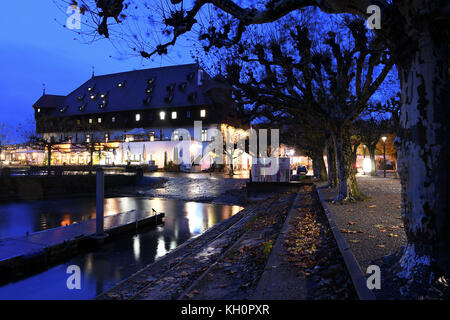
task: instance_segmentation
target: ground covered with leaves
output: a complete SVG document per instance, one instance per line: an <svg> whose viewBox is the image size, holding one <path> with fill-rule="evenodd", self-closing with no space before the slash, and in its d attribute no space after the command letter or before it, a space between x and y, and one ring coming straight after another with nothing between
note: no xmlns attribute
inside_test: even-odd
<svg viewBox="0 0 450 320"><path fill-rule="evenodd" d="M289 231L284 242L284 249L286 250L285 261L297 268L298 277L308 282L308 299L330 299L334 300L355 299L357 298L351 279L348 273L343 259L338 248L332 231L329 225L316 194L310 186L309 189L300 200L302 202L296 207L297 212L295 216L291 219Z"/></svg>

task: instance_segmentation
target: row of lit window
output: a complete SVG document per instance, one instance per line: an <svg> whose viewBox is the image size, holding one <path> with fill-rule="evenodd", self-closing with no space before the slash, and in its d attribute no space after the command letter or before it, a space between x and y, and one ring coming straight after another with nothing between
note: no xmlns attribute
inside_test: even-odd
<svg viewBox="0 0 450 320"><path fill-rule="evenodd" d="M208 130L206 129L202 129L201 132L201 140L203 141L207 141L208 139ZM179 135L178 131L176 129L173 133L173 136L175 140L182 140L183 137ZM125 142L132 142L135 140L133 135L125 135ZM149 135L150 141L155 141L155 137L154 133L153 133ZM109 142L109 133L105 133L104 138L105 136L105 142ZM89 138L91 138L90 134L86 134L86 142L89 143L91 139ZM71 143L71 138L70 136L69 142Z"/></svg>
<svg viewBox="0 0 450 320"><path fill-rule="evenodd" d="M163 110L159 114L160 121L161 120L165 120L166 114ZM200 117L204 118L205 116L206 118L206 111L207 110L204 109L200 110ZM141 115L142 114L138 113L136 114L135 115L135 121L138 122L141 120ZM176 111L172 111L171 114L171 119L177 119L177 113ZM97 120L98 123L102 123L102 119L100 116ZM114 123L116 120L116 118L112 116L111 121ZM89 118L89 124L91 124L93 123L93 119L91 118ZM190 115L190 112L187 112L187 116L189 119ZM78 125L82 122L79 120L77 121Z"/></svg>

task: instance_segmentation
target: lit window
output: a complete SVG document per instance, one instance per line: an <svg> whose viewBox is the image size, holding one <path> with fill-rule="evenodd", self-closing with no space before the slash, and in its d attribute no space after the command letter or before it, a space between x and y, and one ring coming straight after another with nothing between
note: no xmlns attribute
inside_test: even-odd
<svg viewBox="0 0 450 320"><path fill-rule="evenodd" d="M105 133L105 142L108 142L109 140L109 134L107 133Z"/></svg>
<svg viewBox="0 0 450 320"><path fill-rule="evenodd" d="M140 114L136 114L135 117L136 122L139 122L141 118L141 115Z"/></svg>
<svg viewBox="0 0 450 320"><path fill-rule="evenodd" d="M179 136L178 130L175 130L173 133L172 138L173 136L173 140L178 140Z"/></svg>
<svg viewBox="0 0 450 320"><path fill-rule="evenodd" d="M39 107L37 110L37 111L39 114L41 110L40 109Z"/></svg>
<svg viewBox="0 0 450 320"><path fill-rule="evenodd" d="M165 119L165 113L166 112L162 111L160 113L160 119L163 120Z"/></svg>
<svg viewBox="0 0 450 320"><path fill-rule="evenodd" d="M102 123L102 118L98 118L98 123Z"/></svg>
<svg viewBox="0 0 450 320"><path fill-rule="evenodd" d="M150 137L150 141L154 141L155 139L154 135L151 135Z"/></svg>
<svg viewBox="0 0 450 320"><path fill-rule="evenodd" d="M204 109L200 110L200 117L204 118L205 116L206 118L206 111L207 110Z"/></svg>
<svg viewBox="0 0 450 320"><path fill-rule="evenodd" d="M173 111L171 114L171 118L173 119L177 119L177 112Z"/></svg>
<svg viewBox="0 0 450 320"><path fill-rule="evenodd" d="M80 125L81 124L81 120L77 119L77 125Z"/></svg>
<svg viewBox="0 0 450 320"><path fill-rule="evenodd" d="M111 119L112 123L115 123L116 119L116 117L112 117Z"/></svg>
<svg viewBox="0 0 450 320"><path fill-rule="evenodd" d="M89 118L89 124L92 124L93 122L92 118Z"/></svg>
<svg viewBox="0 0 450 320"><path fill-rule="evenodd" d="M88 133L86 136L86 142L88 142L89 144L90 140L90 136Z"/></svg>
<svg viewBox="0 0 450 320"><path fill-rule="evenodd" d="M202 141L207 141L207 129L202 129L201 137Z"/></svg>

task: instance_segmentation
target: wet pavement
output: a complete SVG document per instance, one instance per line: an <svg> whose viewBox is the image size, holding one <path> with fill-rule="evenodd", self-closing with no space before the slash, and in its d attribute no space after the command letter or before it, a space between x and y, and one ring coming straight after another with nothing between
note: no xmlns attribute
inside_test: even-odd
<svg viewBox="0 0 450 320"><path fill-rule="evenodd" d="M401 189L400 180L392 177L383 178L382 173L377 177L358 175L357 178L358 187L363 194L371 198L366 201L362 201L343 205L339 204L334 204L330 202L337 195L337 188L319 189L329 209L332 213L337 224L364 272L375 260L393 253L399 250L401 246L406 243L406 235L403 229L403 222L401 216ZM319 183L318 186L326 184L324 183Z"/></svg>
<svg viewBox="0 0 450 320"><path fill-rule="evenodd" d="M146 176L153 177L164 177L167 181L156 188L152 187L146 188L142 188L140 191L142 195L153 197L171 198L183 200L229 204L238 204L243 201L238 197L245 194L239 190L243 187L248 180L248 174L239 174L232 177L218 173L178 173L156 172L157 173L146 174Z"/></svg>

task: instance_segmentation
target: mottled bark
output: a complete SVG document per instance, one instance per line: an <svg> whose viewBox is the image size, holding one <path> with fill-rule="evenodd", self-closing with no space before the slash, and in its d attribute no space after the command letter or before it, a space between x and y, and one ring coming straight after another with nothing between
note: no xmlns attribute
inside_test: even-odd
<svg viewBox="0 0 450 320"><path fill-rule="evenodd" d="M345 126L335 126L332 133L334 142L336 159L337 173L339 182L338 191L338 195L334 201L341 202L364 200L368 198L361 194L357 186L353 160L354 158L350 140L349 127L344 125Z"/></svg>
<svg viewBox="0 0 450 320"><path fill-rule="evenodd" d="M336 165L335 154L334 144L332 138L330 137L327 142L326 151L327 155L328 175L328 186L330 187L334 187L338 186L337 171Z"/></svg>
<svg viewBox="0 0 450 320"><path fill-rule="evenodd" d="M328 179L325 164L322 153L314 153L312 157L313 171L314 177L318 179L320 181L325 181Z"/></svg>
<svg viewBox="0 0 450 320"><path fill-rule="evenodd" d="M448 38L439 38L439 34L429 34L427 28L433 27L428 23L421 32L422 37L418 41L417 51L411 64L399 66L399 74L402 86L402 101L400 127L396 141L396 147L398 151L398 170L401 178L402 192L402 211L408 243L402 261L403 271L400 275L406 278L414 277L416 283L429 281L432 274L450 276L450 258L449 169L449 143L448 120L449 101Z"/></svg>
<svg viewBox="0 0 450 320"><path fill-rule="evenodd" d="M375 152L376 148L376 144L372 145L368 145L367 147L368 147L371 163L371 170L370 174L373 176L375 176L377 175L376 168Z"/></svg>

